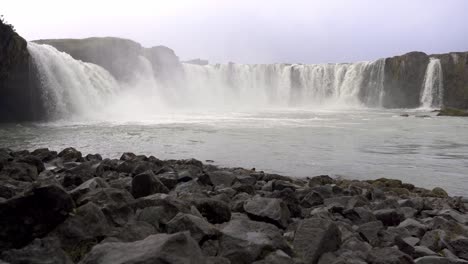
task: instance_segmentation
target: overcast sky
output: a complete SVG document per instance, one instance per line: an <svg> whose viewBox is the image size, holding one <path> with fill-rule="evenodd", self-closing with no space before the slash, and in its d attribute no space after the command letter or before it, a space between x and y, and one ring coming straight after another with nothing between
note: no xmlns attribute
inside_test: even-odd
<svg viewBox="0 0 468 264"><path fill-rule="evenodd" d="M468 0L326 0L320 1L308 0L232 0L158 0L148 1L138 0L124 1L82 0L78 1L52 0L27 1L22 0L4 0L0 12L8 22L13 24L19 33L28 40L47 38L81 38L93 36L115 36L132 39L146 46L165 45L175 50L181 59L204 58L214 62L266 63L279 62L319 63L330 62L346 62L371 60L418 50L428 53L440 53L452 51L468 51Z"/></svg>

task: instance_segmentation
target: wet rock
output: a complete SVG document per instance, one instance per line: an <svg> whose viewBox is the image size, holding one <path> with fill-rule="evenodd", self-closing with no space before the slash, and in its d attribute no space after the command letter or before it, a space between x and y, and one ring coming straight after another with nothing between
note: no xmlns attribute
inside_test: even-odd
<svg viewBox="0 0 468 264"><path fill-rule="evenodd" d="M306 263L317 263L317 262L321 255L327 252L332 252L338 249L341 243L341 234L337 226L330 220L314 218L306 219L300 221L296 231L293 243L293 247L298 257L302 259Z"/></svg>
<svg viewBox="0 0 468 264"><path fill-rule="evenodd" d="M191 238L188 232L183 232L174 234L158 234L149 236L143 240L127 243L118 242L110 243L104 243L94 246L89 254L82 260L81 264L90 264L99 263L103 264L138 263L204 263L205 259L196 241Z"/></svg>
<svg viewBox="0 0 468 264"><path fill-rule="evenodd" d="M133 178L132 183L132 195L136 198L146 196L157 193L168 193L169 191L165 185L156 177L152 171L147 171L137 175Z"/></svg>
<svg viewBox="0 0 468 264"><path fill-rule="evenodd" d="M107 235L110 230L110 227L105 216L99 208L94 203L90 202L78 208L77 209L73 216L69 217L52 231L49 236L57 238L60 242L61 246L68 254L74 262L79 261L91 248L93 246L98 243Z"/></svg>
<svg viewBox="0 0 468 264"><path fill-rule="evenodd" d="M88 154L85 156L85 160L88 161L102 161L102 156L99 154Z"/></svg>
<svg viewBox="0 0 468 264"><path fill-rule="evenodd" d="M202 218L193 215L178 213L172 220L167 223L167 233L174 233L184 231L190 231L190 234L199 244L208 239L215 238L218 236L219 232L216 227L206 221Z"/></svg>
<svg viewBox="0 0 468 264"><path fill-rule="evenodd" d="M144 239L149 236L158 232L151 224L145 222L139 221L132 221L122 227L116 228L107 234L107 238L102 241L105 242L132 242Z"/></svg>
<svg viewBox="0 0 468 264"><path fill-rule="evenodd" d="M42 239L36 239L31 243L25 247L20 249L13 249L3 252L0 256L0 258L7 262L11 264L21 264L25 263L32 264L73 264L73 261L69 257L62 249L59 242L57 240L50 238L44 238Z"/></svg>
<svg viewBox="0 0 468 264"><path fill-rule="evenodd" d="M395 248L390 248L386 247L388 248L376 248L371 251L368 256L367 261L371 264L410 264L414 263L413 259L411 257Z"/></svg>
<svg viewBox="0 0 468 264"><path fill-rule="evenodd" d="M244 202L244 209L251 219L259 221L262 221L273 224L281 228L286 228L288 224L290 217L290 212L287 206L282 200L273 198L267 198L256 196Z"/></svg>
<svg viewBox="0 0 468 264"><path fill-rule="evenodd" d="M231 211L229 205L221 201L216 200L207 198L208 199L198 199L193 203L199 211L210 223L215 224L223 223L229 221L231 218Z"/></svg>
<svg viewBox="0 0 468 264"><path fill-rule="evenodd" d="M457 264L468 263L468 261L466 261L458 259L447 258L438 256L426 256L416 259L415 259L414 263L419 264Z"/></svg>
<svg viewBox="0 0 468 264"><path fill-rule="evenodd" d="M420 245L425 246L432 250L437 252L441 250L444 246L445 247L446 243L445 239L446 235L445 231L435 229L437 230L432 230L425 233L421 240Z"/></svg>
<svg viewBox="0 0 468 264"><path fill-rule="evenodd" d="M262 260L254 262L253 264L294 264L295 262L293 259L284 252L282 250L278 250L269 254Z"/></svg>
<svg viewBox="0 0 468 264"><path fill-rule="evenodd" d="M63 162L83 162L82 153L71 147L63 150L58 154L58 157L62 158Z"/></svg>
<svg viewBox="0 0 468 264"><path fill-rule="evenodd" d="M38 172L36 167L27 163L21 162L10 162L3 165L3 169L0 172L0 176L11 178L11 179L21 181L31 182L37 179L38 175Z"/></svg>
<svg viewBox="0 0 468 264"><path fill-rule="evenodd" d="M360 226L357 230L361 237L363 237L365 241L369 242L372 246L377 246L379 242L379 237L378 235L381 230L383 230L384 227L381 221L373 221L368 223L367 223Z"/></svg>
<svg viewBox="0 0 468 264"><path fill-rule="evenodd" d="M219 170L215 171L212 171L208 173L208 175L212 183L216 186L223 185L226 187L228 187L232 185L236 178L236 175L233 173L229 171Z"/></svg>
<svg viewBox="0 0 468 264"><path fill-rule="evenodd" d="M449 242L450 250L451 248L452 252L456 254L459 258L463 259L468 260L468 238L464 237L457 237Z"/></svg>
<svg viewBox="0 0 468 264"><path fill-rule="evenodd" d="M312 187L321 185L332 184L336 181L327 175L319 175L321 176L316 176L309 179L309 187Z"/></svg>
<svg viewBox="0 0 468 264"><path fill-rule="evenodd" d="M273 252L279 249L287 253L291 253L291 250L282 236L280 230L273 225L261 222L252 221L244 218L237 219L234 219L227 223L221 228L220 249L219 256L226 257L234 264L245 264L252 263L271 252Z"/></svg>
<svg viewBox="0 0 468 264"><path fill-rule="evenodd" d="M394 209L383 209L375 211L374 210L374 214L378 221L379 220L386 226L395 226L399 224L404 220L404 215L398 211Z"/></svg>
<svg viewBox="0 0 468 264"><path fill-rule="evenodd" d="M318 193L314 191L311 191L301 200L300 205L305 208L308 208L316 206L323 204L323 197Z"/></svg>
<svg viewBox="0 0 468 264"><path fill-rule="evenodd" d="M59 186L51 184L45 184L43 185L35 186L21 195L8 200L0 204L0 234L0 250L5 249L24 246L37 237L41 237L45 235L66 219L69 213L73 210L74 206L72 198Z"/></svg>
<svg viewBox="0 0 468 264"><path fill-rule="evenodd" d="M101 178L96 177L89 180L83 183L71 191L70 190L70 194L75 201L77 200L83 195L93 190L95 190L101 188L107 188L110 186Z"/></svg>

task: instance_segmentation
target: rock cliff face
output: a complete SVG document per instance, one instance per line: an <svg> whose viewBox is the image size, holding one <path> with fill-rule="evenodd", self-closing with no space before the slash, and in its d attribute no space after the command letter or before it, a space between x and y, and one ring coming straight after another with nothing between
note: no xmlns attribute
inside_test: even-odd
<svg viewBox="0 0 468 264"><path fill-rule="evenodd" d="M430 58L425 53L419 52L412 52L407 54L386 59L385 65L384 84L384 90L385 94L383 104L384 107L389 108L414 108L419 106L419 99L426 69Z"/></svg>
<svg viewBox="0 0 468 264"><path fill-rule="evenodd" d="M34 71L34 67L31 63L31 59L27 49L27 42L14 31L11 26L0 21L0 122L23 121L36 120L42 118L43 114L38 86L39 82L36 78Z"/></svg>
<svg viewBox="0 0 468 264"><path fill-rule="evenodd" d="M451 107L464 109L468 109L468 52L457 52L453 53L434 55L430 56L440 59L442 67L443 74L444 96L444 105L447 107Z"/></svg>

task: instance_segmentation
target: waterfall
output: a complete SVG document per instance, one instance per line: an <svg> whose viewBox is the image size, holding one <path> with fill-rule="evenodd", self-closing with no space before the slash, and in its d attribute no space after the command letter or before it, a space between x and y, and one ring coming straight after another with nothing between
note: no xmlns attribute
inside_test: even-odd
<svg viewBox="0 0 468 264"><path fill-rule="evenodd" d="M384 69L385 61L381 59L373 62L363 62L348 64L319 64L315 65L293 64L248 65L229 63L231 64L204 65L183 64L186 77L186 91L192 99L210 102L216 102L222 105L230 104L285 107L290 106L321 107L332 105L337 106L353 106L362 105L376 107L382 106Z"/></svg>
<svg viewBox="0 0 468 264"><path fill-rule="evenodd" d="M59 51L51 46L47 45L41 45L29 42L28 49L38 70L42 88L42 98L47 109L49 116L53 118L62 118L74 115L90 115L102 109L102 107L108 103L119 90L119 85L111 74L101 67L94 64L88 63L73 59L70 55Z"/></svg>
<svg viewBox="0 0 468 264"><path fill-rule="evenodd" d="M443 76L442 67L439 59L435 58L430 58L426 71L423 83L422 92L421 91L420 102L421 108L438 108L442 107L443 103Z"/></svg>
<svg viewBox="0 0 468 264"><path fill-rule="evenodd" d="M123 81L117 81L108 71L97 65L76 60L69 55L47 45L28 43L28 48L38 71L42 86L41 94L50 118L67 118L73 116L94 118L98 114L111 118L116 117L130 119L144 115L154 116L163 111L172 111L180 109L190 110L194 109L209 110L242 110L268 108L302 107L311 108L344 107L381 107L384 94L383 86L385 59L367 62L332 64L257 64L250 65L233 63L209 65L182 64L183 76L172 76L178 82L163 82L156 78L152 63L145 56L140 56L134 65L130 65L133 75Z"/></svg>

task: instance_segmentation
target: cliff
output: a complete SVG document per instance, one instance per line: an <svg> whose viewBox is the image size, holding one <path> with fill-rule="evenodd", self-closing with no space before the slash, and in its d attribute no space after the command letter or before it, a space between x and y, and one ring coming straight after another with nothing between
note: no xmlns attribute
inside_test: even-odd
<svg viewBox="0 0 468 264"><path fill-rule="evenodd" d="M44 115L41 105L42 105L38 88L39 82L36 77L27 48L27 42L15 32L11 26L0 20L0 122L27 121L41 119Z"/></svg>

